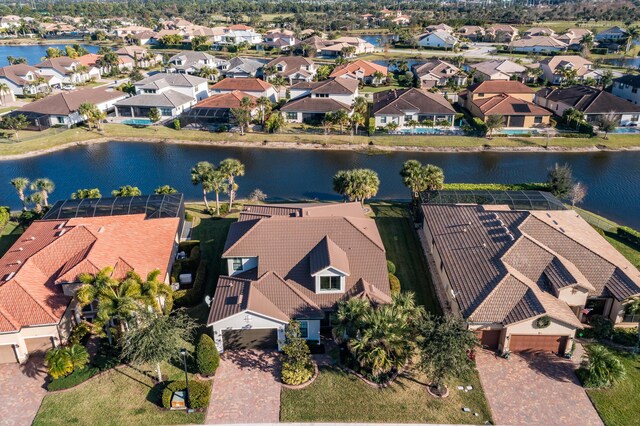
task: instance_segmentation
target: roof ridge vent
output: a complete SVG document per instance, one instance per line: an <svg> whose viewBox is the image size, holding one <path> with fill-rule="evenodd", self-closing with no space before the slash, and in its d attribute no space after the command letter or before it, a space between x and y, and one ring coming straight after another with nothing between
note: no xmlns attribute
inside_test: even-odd
<svg viewBox="0 0 640 426"><path fill-rule="evenodd" d="M30 236L28 240L32 241L36 239L36 237L34 236Z"/></svg>
<svg viewBox="0 0 640 426"><path fill-rule="evenodd" d="M103 233L105 231L105 227L104 226L100 226L98 230L98 233Z"/></svg>

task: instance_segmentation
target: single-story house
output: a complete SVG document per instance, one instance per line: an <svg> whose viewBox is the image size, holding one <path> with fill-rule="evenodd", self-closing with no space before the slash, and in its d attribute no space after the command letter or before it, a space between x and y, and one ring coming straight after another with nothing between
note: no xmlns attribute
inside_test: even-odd
<svg viewBox="0 0 640 426"><path fill-rule="evenodd" d="M572 28L568 30L563 34L555 38L565 43L572 49L579 48L583 38L587 35L591 35L593 34L590 30L583 28Z"/></svg>
<svg viewBox="0 0 640 426"><path fill-rule="evenodd" d="M121 100L116 103L116 115L120 117L148 118L152 109L155 108L159 110L162 120L176 117L188 110L198 102L192 97L171 89L157 93L143 93Z"/></svg>
<svg viewBox="0 0 640 426"><path fill-rule="evenodd" d="M523 38L526 37L543 36L556 37L556 33L553 29L546 27L532 27L524 32L523 34Z"/></svg>
<svg viewBox="0 0 640 426"><path fill-rule="evenodd" d="M546 53L566 51L568 46L567 44L552 37L546 36L533 36L516 40L510 43L510 49L515 52L536 53Z"/></svg>
<svg viewBox="0 0 640 426"><path fill-rule="evenodd" d="M391 90L375 93L373 105L371 113L374 118L376 128L384 127L390 123L396 123L399 129L406 129L411 127L407 124L412 121L422 122L429 120L436 126L442 126L438 123L445 121L448 122L447 128L455 125L454 120L456 112L450 103L442 95L415 88L408 89Z"/></svg>
<svg viewBox="0 0 640 426"><path fill-rule="evenodd" d="M223 75L227 78L255 78L263 67L266 64L262 61L250 58L235 57L230 59L226 65L222 69Z"/></svg>
<svg viewBox="0 0 640 426"><path fill-rule="evenodd" d="M388 70L386 66L380 65L373 62L362 60L357 60L349 63L336 66L330 75L331 78L341 77L344 78L352 78L361 81L365 84L371 84L376 85L381 84L386 81Z"/></svg>
<svg viewBox="0 0 640 426"><path fill-rule="evenodd" d="M565 110L572 108L579 110L584 114L586 120L596 126L601 117L611 114L615 115L618 125L624 126L631 125L640 125L640 106L632 103L624 99L605 91L588 86L580 85L566 88L544 88L538 91L535 95L535 103L548 109L558 116L562 116Z"/></svg>
<svg viewBox="0 0 640 426"><path fill-rule="evenodd" d="M241 107L241 103L244 98L248 98L255 107L255 105L257 97L238 91L232 91L234 92L213 95L199 102L195 105L186 113L182 117L186 124L195 124L199 126L207 126L217 124L225 124L233 122L233 116L232 109ZM250 115L255 116L257 111L254 106Z"/></svg>
<svg viewBox="0 0 640 426"><path fill-rule="evenodd" d="M319 343L321 328L330 329L330 315L340 301L356 298L366 299L375 304L389 303L391 299L384 247L374 221L365 215L359 203L316 204L298 205L245 205L238 221L232 224L226 240L222 257L227 266L227 272L219 277L207 323L213 330L214 341L219 351L248 348L276 349L284 339L285 328L290 320L297 320L300 324L302 338Z"/></svg>
<svg viewBox="0 0 640 426"><path fill-rule="evenodd" d="M458 28L457 34L459 37L463 37L473 42L482 41L485 35L485 31L483 27L479 26L471 25L466 25Z"/></svg>
<svg viewBox="0 0 640 426"><path fill-rule="evenodd" d="M497 24L491 26L487 28L485 32L485 36L483 41L501 43L510 43L517 37L519 33L518 29L510 25L504 24Z"/></svg>
<svg viewBox="0 0 640 426"><path fill-rule="evenodd" d="M474 64L470 64L463 66L468 73L473 73L473 78L474 82L481 82L487 80L499 80L508 81L515 78L521 81L525 81L528 74L528 69L521 65L505 59L506 60L494 60L486 61Z"/></svg>
<svg viewBox="0 0 640 426"><path fill-rule="evenodd" d="M29 129L43 130L52 127L69 127L85 122L85 117L79 114L78 110L81 104L86 103L91 103L97 106L99 110L107 113L112 112L116 103L126 98L126 94L122 92L104 88L83 88L66 92L56 93L39 100L27 104L18 109L11 112L10 115L25 115L29 122Z"/></svg>
<svg viewBox="0 0 640 426"><path fill-rule="evenodd" d="M625 40L628 36L628 32L625 29L618 26L614 26L599 32L595 36L595 40L599 42L608 41L608 42Z"/></svg>
<svg viewBox="0 0 640 426"><path fill-rule="evenodd" d="M66 342L73 327L85 319L93 318L96 314L93 303L80 309L73 297L80 284L79 277L82 273L96 274L105 267L113 267L112 278L123 279L129 271L134 271L143 277L157 269L161 271L159 279L168 283L179 240L184 214L181 193L168 196L156 195L115 199L111 198L58 201L41 220L33 222L0 260L0 364L24 362L30 354L45 351ZM124 207L125 214L112 214L114 204L121 213Z"/></svg>
<svg viewBox="0 0 640 426"><path fill-rule="evenodd" d="M275 103L278 99L278 94L273 85L261 79L255 78L226 78L213 85L210 89L211 94L232 93L230 92L239 91L251 95L257 98L265 96Z"/></svg>
<svg viewBox="0 0 640 426"><path fill-rule="evenodd" d="M638 320L625 313L625 305L640 296L640 274L634 266L573 210L568 210L550 194L534 191L502 192L464 193L465 204L457 204L456 196L451 197L448 191L422 193L422 226L419 232L427 258L436 268L430 268L433 281L440 289L442 303L450 307L452 314L464 318L471 329L475 330L482 345L502 352L549 351L561 355L571 350L576 330L593 314L603 315L618 324Z"/></svg>
<svg viewBox="0 0 640 426"><path fill-rule="evenodd" d="M217 58L205 52L197 51L182 51L168 59L168 70L172 72L191 74L197 74L202 68L207 67L211 69L222 69L227 66L228 61L220 58ZM214 80L217 76L212 76Z"/></svg>
<svg viewBox="0 0 640 426"><path fill-rule="evenodd" d="M418 40L417 44L422 47L429 48L435 48L452 49L459 44L459 40L451 33L447 31L443 30L435 30L435 31L422 34L418 36Z"/></svg>

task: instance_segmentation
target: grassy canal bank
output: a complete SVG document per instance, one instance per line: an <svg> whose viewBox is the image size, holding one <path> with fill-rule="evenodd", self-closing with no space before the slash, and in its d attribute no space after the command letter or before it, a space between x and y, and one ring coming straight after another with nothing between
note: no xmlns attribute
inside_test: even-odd
<svg viewBox="0 0 640 426"><path fill-rule="evenodd" d="M277 148L298 148L357 149L378 148L382 150L466 151L480 151L490 149L509 151L538 151L551 150L560 151L623 150L640 149L640 135L620 134L611 134L606 140L600 137L586 138L552 138L548 140L543 137L502 137L492 139L464 136L400 135L353 136L341 134L295 133L287 132L275 134L249 133L242 135L235 133L216 133L192 130L176 130L161 126L136 128L119 124L105 124L103 131L89 131L84 128L63 129L49 129L41 132L21 131L18 139L0 140L0 159L9 159L30 156L62 149L79 144L104 142L109 140L207 144L254 146Z"/></svg>

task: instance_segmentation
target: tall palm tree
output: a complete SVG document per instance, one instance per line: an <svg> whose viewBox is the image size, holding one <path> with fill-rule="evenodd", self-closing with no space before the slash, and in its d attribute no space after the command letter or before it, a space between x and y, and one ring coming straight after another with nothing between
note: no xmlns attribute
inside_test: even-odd
<svg viewBox="0 0 640 426"><path fill-rule="evenodd" d="M351 107L353 111L358 113L362 115L366 115L368 111L369 105L369 104L365 97L359 96L354 99L354 100Z"/></svg>
<svg viewBox="0 0 640 426"><path fill-rule="evenodd" d="M222 161L218 169L223 175L226 179L228 183L227 189L229 194L229 210L231 210L232 206L238 186L235 182L236 177L244 176L245 172L245 167L238 159L229 158Z"/></svg>
<svg viewBox="0 0 640 426"><path fill-rule="evenodd" d="M0 100L1 98L3 102L4 100L4 96L10 94L11 92L11 90L7 83L0 83Z"/></svg>
<svg viewBox="0 0 640 426"><path fill-rule="evenodd" d="M206 209L209 210L209 206L207 198L207 193L211 192L212 188L211 183L214 171L214 167L211 163L204 161L197 163L191 170L191 180L194 185L201 185L203 193L203 199Z"/></svg>
<svg viewBox="0 0 640 426"><path fill-rule="evenodd" d="M492 114L487 117L485 124L487 131L487 135L490 139L494 132L499 130L504 127L504 116L496 114Z"/></svg>
<svg viewBox="0 0 640 426"><path fill-rule="evenodd" d="M262 127L264 128L265 120L267 114L271 111L272 107L272 103L270 99L264 96L262 96L256 100L256 105L258 109L259 117L260 122Z"/></svg>
<svg viewBox="0 0 640 426"><path fill-rule="evenodd" d="M412 197L416 198L419 192L426 190L426 185L423 165L418 160L407 160L403 165L400 173L404 185L411 190Z"/></svg>
<svg viewBox="0 0 640 426"><path fill-rule="evenodd" d="M48 205L48 197L50 193L54 192L55 188L54 182L48 178L39 178L32 182L30 186L31 190L40 192L42 198L43 204L46 208Z"/></svg>
<svg viewBox="0 0 640 426"><path fill-rule="evenodd" d="M220 214L220 210L219 193L226 193L228 189L228 185L226 176L221 171L216 169L213 173L209 182L211 191L215 192L216 196L216 215L219 216Z"/></svg>
<svg viewBox="0 0 640 426"><path fill-rule="evenodd" d="M634 26L632 27L627 28L627 37L625 51L626 55L629 51L634 40L635 40L640 37L640 27Z"/></svg>
<svg viewBox="0 0 640 426"><path fill-rule="evenodd" d="M429 164L427 164L424 168L425 182L427 190L435 190L442 189L444 184L444 174L443 170L439 167Z"/></svg>
<svg viewBox="0 0 640 426"><path fill-rule="evenodd" d="M28 187L30 182L28 178L24 177L15 177L10 182L16 191L21 202L23 206L23 211L27 210L26 204L26 200L24 192L27 187Z"/></svg>
<svg viewBox="0 0 640 426"><path fill-rule="evenodd" d="M37 214L38 213L42 212L43 200L43 198L41 192L35 192L26 197L26 202L34 204L34 210Z"/></svg>

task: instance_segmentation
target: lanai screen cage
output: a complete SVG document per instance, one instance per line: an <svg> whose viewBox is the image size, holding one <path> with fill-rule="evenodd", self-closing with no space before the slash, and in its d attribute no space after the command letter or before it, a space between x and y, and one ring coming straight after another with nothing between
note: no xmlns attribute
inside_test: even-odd
<svg viewBox="0 0 640 426"><path fill-rule="evenodd" d="M43 219L68 219L82 217L92 217L137 214L145 214L147 219L160 218L184 217L183 193L174 194L158 194L124 197L110 197L83 199L73 199L57 201L46 214Z"/></svg>
<svg viewBox="0 0 640 426"><path fill-rule="evenodd" d="M549 192L530 190L507 191L497 190L437 190L435 191L425 191L420 193L421 203L430 204L469 204L492 205L506 205L515 210L566 210L565 206Z"/></svg>

